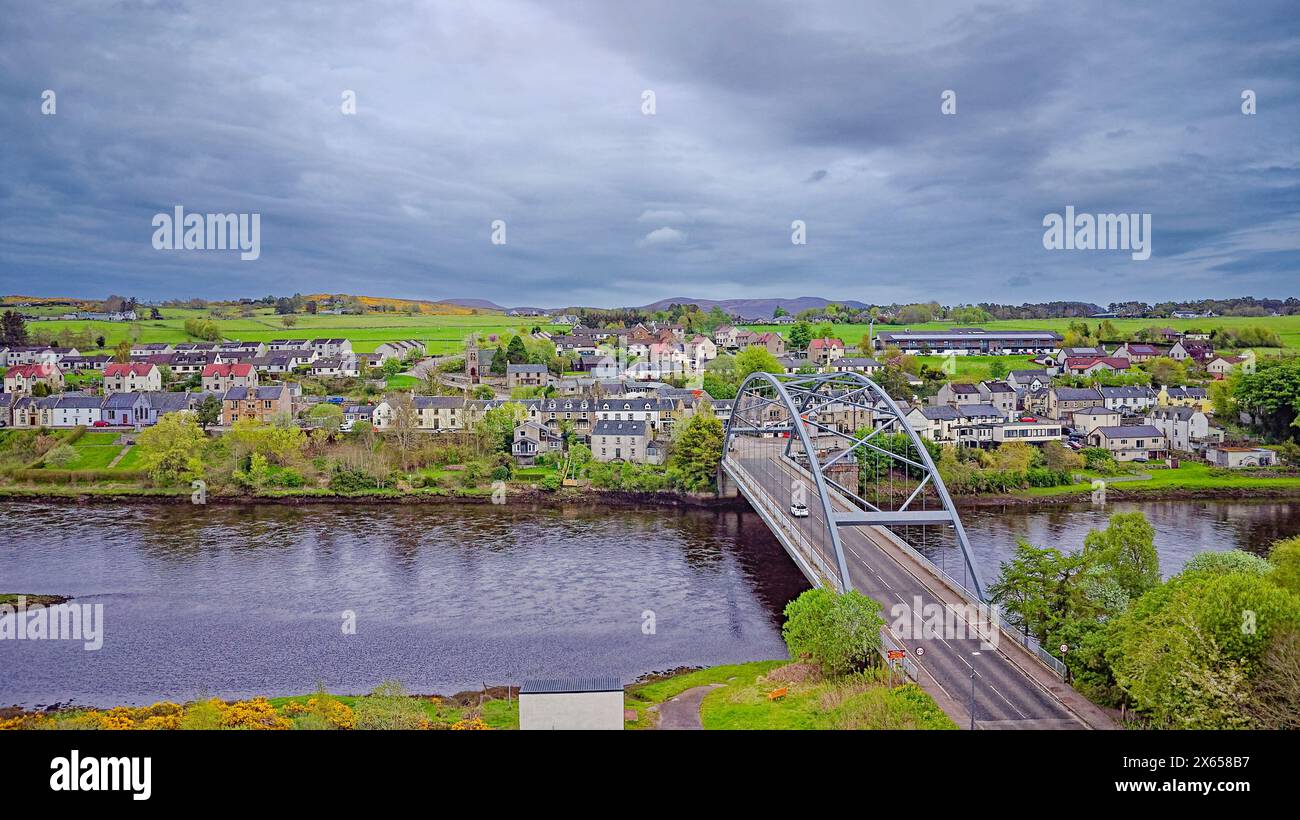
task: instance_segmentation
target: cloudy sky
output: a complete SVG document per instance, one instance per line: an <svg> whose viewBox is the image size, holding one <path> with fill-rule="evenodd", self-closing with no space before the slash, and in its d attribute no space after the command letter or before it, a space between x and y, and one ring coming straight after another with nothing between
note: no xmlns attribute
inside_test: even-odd
<svg viewBox="0 0 1300 820"><path fill-rule="evenodd" d="M476 2L87 2L9 4L0 31L0 293L79 296L222 297L325 291L421 298L480 297L506 305L631 305L673 296L719 298L815 295L877 303L1145 299L1300 295L1300 19L1294 1L1235 3L769 3L480 0ZM1127 252L1045 250L1043 217L1071 205L1080 211L1151 213L1152 258L1135 262ZM154 250L152 218L179 205L188 211L261 214L261 257L242 262L236 252ZM791 244L791 222L807 223L807 244ZM1256 92L1257 115L1241 113L1243 89ZM941 113L941 94L956 92L957 115ZM356 115L340 111L345 89L356 92ZM56 114L41 114L44 90L56 92ZM493 220L506 222L506 244L491 242ZM654 115L643 114L645 91L654 93Z"/></svg>

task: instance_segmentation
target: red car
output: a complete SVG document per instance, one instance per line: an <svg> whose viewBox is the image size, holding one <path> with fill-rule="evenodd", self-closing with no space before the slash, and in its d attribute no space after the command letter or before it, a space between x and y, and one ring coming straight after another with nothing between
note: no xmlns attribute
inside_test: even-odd
<svg viewBox="0 0 1300 820"><path fill-rule="evenodd" d="M93 427L105 427L109 426L109 422L102 420L97 420L93 422Z"/></svg>

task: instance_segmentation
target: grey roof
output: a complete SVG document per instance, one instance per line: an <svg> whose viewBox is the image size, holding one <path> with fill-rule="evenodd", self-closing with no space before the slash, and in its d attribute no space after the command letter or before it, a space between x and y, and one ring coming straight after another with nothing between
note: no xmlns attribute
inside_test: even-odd
<svg viewBox="0 0 1300 820"><path fill-rule="evenodd" d="M1117 414L1118 410L1108 408L1103 405L1095 405L1073 411L1075 416L1100 415L1104 414L1109 415Z"/></svg>
<svg viewBox="0 0 1300 820"><path fill-rule="evenodd" d="M523 683L519 690L519 695L536 694L554 694L600 692L622 692L624 687L617 677L593 677L589 678L530 680Z"/></svg>
<svg viewBox="0 0 1300 820"><path fill-rule="evenodd" d="M962 415L970 418L989 417L1002 418L1004 414L1001 411L989 404L981 403L974 404L961 404L957 408Z"/></svg>
<svg viewBox="0 0 1300 820"><path fill-rule="evenodd" d="M107 395L104 399L101 405L104 408L129 408L133 407L138 403L144 401L144 395L141 393L127 392L114 392Z"/></svg>
<svg viewBox="0 0 1300 820"><path fill-rule="evenodd" d="M463 408L465 400L461 397L455 396L415 396L413 399L413 405L418 409L423 409L430 408L434 409L443 408Z"/></svg>
<svg viewBox="0 0 1300 820"><path fill-rule="evenodd" d="M918 408L924 417L930 420L956 420L962 417L958 409L949 405L940 405L938 406L925 406Z"/></svg>
<svg viewBox="0 0 1300 820"><path fill-rule="evenodd" d="M54 397L56 400L53 406L57 408L67 408L71 409L80 408L100 408L103 400L99 397L81 394L66 394L62 396Z"/></svg>
<svg viewBox="0 0 1300 820"><path fill-rule="evenodd" d="M1172 398L1206 398L1208 395L1208 389L1204 387L1190 386L1185 387L1167 387L1166 390L1168 396Z"/></svg>
<svg viewBox="0 0 1300 820"><path fill-rule="evenodd" d="M545 373L547 369L546 365L538 364L507 364L507 373Z"/></svg>
<svg viewBox="0 0 1300 820"><path fill-rule="evenodd" d="M1150 409L1150 413L1153 418L1185 420L1189 419L1195 414L1200 412L1197 408L1186 406L1163 406Z"/></svg>
<svg viewBox="0 0 1300 820"><path fill-rule="evenodd" d="M1148 398L1152 397L1151 391L1144 387L1128 386L1104 387L1098 388L1103 396L1107 398Z"/></svg>
<svg viewBox="0 0 1300 820"><path fill-rule="evenodd" d="M1055 387L1054 390L1058 401L1081 401L1098 400L1101 394L1094 388Z"/></svg>
<svg viewBox="0 0 1300 820"><path fill-rule="evenodd" d="M858 367L882 367L881 363L874 358L866 357L851 357L845 356L832 361L832 365L844 365Z"/></svg>
<svg viewBox="0 0 1300 820"><path fill-rule="evenodd" d="M609 435L646 436L646 423L642 421L598 420L594 426L592 435Z"/></svg>
<svg viewBox="0 0 1300 820"><path fill-rule="evenodd" d="M1042 380L1050 380L1050 376L1045 369L1019 369L1010 371L1009 375L1014 376L1019 380L1021 379L1032 380L1036 378Z"/></svg>
<svg viewBox="0 0 1300 820"><path fill-rule="evenodd" d="M893 339L916 341L970 340L1059 341L1064 337L1052 331L988 331L977 328L954 328L948 331L887 331L878 333L877 338L882 340Z"/></svg>
<svg viewBox="0 0 1300 820"><path fill-rule="evenodd" d="M981 383L989 392L996 393L1015 393L1014 389L1006 382L998 381L986 381Z"/></svg>
<svg viewBox="0 0 1300 820"><path fill-rule="evenodd" d="M1150 425L1135 425L1131 426L1107 426L1099 427L1095 430L1108 438L1162 437L1164 436L1163 432L1154 426Z"/></svg>

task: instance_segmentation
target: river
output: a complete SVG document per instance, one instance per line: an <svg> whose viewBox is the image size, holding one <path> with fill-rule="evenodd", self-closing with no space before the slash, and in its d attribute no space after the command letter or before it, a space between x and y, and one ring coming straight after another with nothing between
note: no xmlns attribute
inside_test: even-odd
<svg viewBox="0 0 1300 820"><path fill-rule="evenodd" d="M73 595L78 603L104 605L104 644L95 652L69 641L0 641L0 704L41 705L70 702L96 705L307 692L321 685L334 692L362 692L393 678L414 692L451 692L536 678L612 674L628 681L648 672L784 656L779 613L807 584L755 514L734 511L468 505L311 505L303 506L73 505L0 502L11 533L0 545L0 592ZM1110 512L1141 508L1154 523L1165 574L1175 572L1195 551L1238 547L1262 554L1271 540L1300 533L1300 504L1197 501L1110 505L1105 511L1084 507L983 508L962 514L986 579L993 579L1018 537L1073 550ZM343 631L348 612L355 616L355 635Z"/></svg>

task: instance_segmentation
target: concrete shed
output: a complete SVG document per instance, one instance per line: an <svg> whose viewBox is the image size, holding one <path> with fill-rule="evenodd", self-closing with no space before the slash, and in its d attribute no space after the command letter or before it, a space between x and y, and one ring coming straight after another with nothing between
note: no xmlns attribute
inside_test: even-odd
<svg viewBox="0 0 1300 820"><path fill-rule="evenodd" d="M622 729L624 725L624 690L620 681L613 677L578 679L535 680L524 682L519 691L520 730L583 729Z"/></svg>

